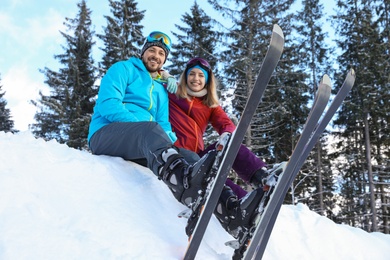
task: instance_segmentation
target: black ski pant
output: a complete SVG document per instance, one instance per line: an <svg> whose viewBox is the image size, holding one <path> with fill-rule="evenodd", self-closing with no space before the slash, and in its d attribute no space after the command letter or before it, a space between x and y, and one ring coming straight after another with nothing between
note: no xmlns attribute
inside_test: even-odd
<svg viewBox="0 0 390 260"><path fill-rule="evenodd" d="M154 174L158 176L158 170L164 163L162 160L161 155L163 151L173 146L172 142L159 124L155 122L115 122L103 127L93 134L89 143L90 148L93 154L98 155L106 155L120 157L126 160L134 161L148 167ZM179 147L179 153L184 156L185 160L190 164L192 164L199 160L199 156L194 152Z"/></svg>

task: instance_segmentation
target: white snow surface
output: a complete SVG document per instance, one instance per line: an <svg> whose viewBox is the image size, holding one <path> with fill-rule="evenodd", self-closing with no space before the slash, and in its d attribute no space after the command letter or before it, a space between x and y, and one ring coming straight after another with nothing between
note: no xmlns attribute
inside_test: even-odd
<svg viewBox="0 0 390 260"><path fill-rule="evenodd" d="M157 179L149 169L116 157L98 156L71 148L57 142L34 138L29 131L15 134L0 132L0 260L37 259L146 259L182 259L187 245L187 237L184 230L187 220L178 218L177 214L186 208L176 201L165 184ZM383 260L390 259L390 235L379 233L369 233L357 228L338 224L309 210L307 206L299 204L282 206L263 259L316 260L370 259ZM198 253L196 259L231 259L233 250L223 244L232 239L213 216Z"/></svg>

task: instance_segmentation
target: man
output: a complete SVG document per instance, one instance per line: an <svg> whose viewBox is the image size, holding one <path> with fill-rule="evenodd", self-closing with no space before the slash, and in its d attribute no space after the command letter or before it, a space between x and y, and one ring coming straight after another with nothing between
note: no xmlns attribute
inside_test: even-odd
<svg viewBox="0 0 390 260"><path fill-rule="evenodd" d="M92 153L98 155L107 155L121 157L126 160L146 160L146 166L171 189L172 193L178 201L188 206L197 198L199 191L205 188L204 181L212 165L214 158L213 152L205 155L200 160L197 154L183 149L177 149L173 145L177 138L171 129L168 114L168 96L161 79L162 67L166 60L171 48L171 40L167 35L161 32L151 32L147 38L141 52L141 58L132 57L128 60L115 63L102 78L100 87L89 129L88 142ZM191 164L186 161L196 162Z"/></svg>
<svg viewBox="0 0 390 260"><path fill-rule="evenodd" d="M152 32L147 38L141 52L141 59L133 57L128 60L115 63L102 79L89 130L88 140L91 151L97 155L105 155L116 156L135 161L146 160L146 166L169 187L176 199L183 204L190 207L199 195L199 190L204 190L207 184L205 180L215 158L215 150L211 150L200 159L196 153L182 148L178 149L172 145L178 139L172 131L168 113L169 109L169 104L167 91L163 85L162 68L170 51L171 41L167 35L161 32ZM229 192L222 192L221 199L225 203L216 209L216 213L219 219L224 219L222 224L226 230L236 238L243 236L248 228L258 201L262 197L253 191L239 201ZM193 231L195 222L187 224L186 231L187 235L191 235Z"/></svg>

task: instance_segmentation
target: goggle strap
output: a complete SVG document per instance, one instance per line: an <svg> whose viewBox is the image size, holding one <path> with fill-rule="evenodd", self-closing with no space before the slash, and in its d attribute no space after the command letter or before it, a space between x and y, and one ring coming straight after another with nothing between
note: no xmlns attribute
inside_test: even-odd
<svg viewBox="0 0 390 260"><path fill-rule="evenodd" d="M195 61L192 63L187 65L187 71L192 68L198 65L199 66L205 70L210 73L211 72L211 68L207 66L206 66L199 61L197 61L199 60Z"/></svg>

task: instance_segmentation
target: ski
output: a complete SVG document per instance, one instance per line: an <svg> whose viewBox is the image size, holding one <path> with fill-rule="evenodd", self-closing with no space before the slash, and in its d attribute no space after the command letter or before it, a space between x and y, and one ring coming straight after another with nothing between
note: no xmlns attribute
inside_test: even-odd
<svg viewBox="0 0 390 260"><path fill-rule="evenodd" d="M258 244L256 240L264 234L263 227L263 223L273 215L275 203L276 205L279 200L279 196L284 198L285 193L282 193L283 184L289 180L289 174L294 170L295 166L294 162L298 161L300 155L303 148L304 148L324 111L329 100L330 94L331 93L330 80L328 76L325 74L319 86L314 103L304 126L300 137L283 172L278 179L276 186L268 199L267 205L263 209L259 209L260 213L258 217L259 221L253 234L251 237L249 236L246 241L241 241L241 247L235 250L233 257L234 260L243 259L250 259L253 254L256 247L252 246Z"/></svg>
<svg viewBox="0 0 390 260"><path fill-rule="evenodd" d="M204 196L201 195L200 201L195 202L196 206L192 207L192 212L188 220L188 225L192 225L195 220L195 226L189 237L188 246L183 259L188 260L194 260L198 250L211 217L217 204L220 195L228 175L243 139L255 111L260 102L264 92L278 63L282 54L284 45L284 37L283 32L279 26L274 24L270 44L262 64L254 87L247 101L246 105L236 129L232 134L221 152L219 150L211 174L213 180L210 181Z"/></svg>
<svg viewBox="0 0 390 260"><path fill-rule="evenodd" d="M344 82L325 113L324 112L325 108L316 108L318 106L318 99L315 103L309 115L301 136L292 154L284 172L279 178L273 194L271 195L267 205L262 215L249 245L243 255L245 260L253 259L261 259L263 255L274 225L282 204L289 188L303 165L310 152L317 142L319 138L348 94L353 86L356 78L354 70L352 68L348 73ZM322 94L318 92L317 97L323 100ZM330 80L327 84L330 86Z"/></svg>

